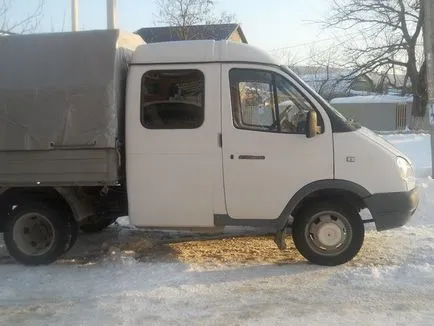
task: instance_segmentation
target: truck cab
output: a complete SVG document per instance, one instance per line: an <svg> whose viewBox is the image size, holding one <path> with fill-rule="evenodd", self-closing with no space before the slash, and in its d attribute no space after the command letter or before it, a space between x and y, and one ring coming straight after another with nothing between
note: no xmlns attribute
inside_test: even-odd
<svg viewBox="0 0 434 326"><path fill-rule="evenodd" d="M141 227L208 227L234 225L259 226L274 226L283 231L292 215L295 226L294 240L306 248L302 254L320 263L344 262L352 256L344 254L355 243L354 253L362 240L362 221L358 213L361 208L369 208L379 231L403 225L416 209L417 193L412 165L409 159L374 133L347 120L321 98L287 68L282 66L266 53L249 45L220 41L194 41L143 45L136 50L129 72L126 114L126 149L129 214L132 224Z"/></svg>
<svg viewBox="0 0 434 326"><path fill-rule="evenodd" d="M297 248L306 259L319 265L338 265L351 260L359 251L364 241L365 223L374 222L378 231L399 227L405 224L417 208L418 194L412 163L408 158L376 134L344 117L292 72L265 52L251 45L207 40L143 44L133 51L126 78L126 87L123 134L118 153L126 175L118 183L107 186L46 184L37 197L40 202L42 193L50 191L51 205L48 213L36 205L35 215L42 220L59 208L69 213L67 233L58 242L71 244L69 234L76 224L93 215L95 201L106 215L127 213L132 225L141 228L213 228L231 226L273 227L276 231L275 242L280 249L285 249L285 234L290 230ZM25 242L33 241L25 233L32 221L24 222L20 219L32 212L31 205L19 210L24 201L18 198L21 190L1 199L2 194L11 194L10 188L0 186L0 213L7 215L4 229L6 242L13 256L21 262L31 264L52 262L64 249L39 251L35 254L25 253ZM105 196L126 199L124 212L107 204L114 200L101 200ZM44 224L54 232L62 225L58 215L54 221ZM362 220L360 210L368 208L373 219ZM43 186L34 184L31 192Z"/></svg>

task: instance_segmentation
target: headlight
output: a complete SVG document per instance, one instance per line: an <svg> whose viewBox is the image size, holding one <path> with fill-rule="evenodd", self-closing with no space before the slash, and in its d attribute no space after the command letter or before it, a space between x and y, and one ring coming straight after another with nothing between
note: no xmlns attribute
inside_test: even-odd
<svg viewBox="0 0 434 326"><path fill-rule="evenodd" d="M401 176L407 183L412 182L414 182L415 178L413 169L410 163L405 159L401 157L397 157L396 162Z"/></svg>

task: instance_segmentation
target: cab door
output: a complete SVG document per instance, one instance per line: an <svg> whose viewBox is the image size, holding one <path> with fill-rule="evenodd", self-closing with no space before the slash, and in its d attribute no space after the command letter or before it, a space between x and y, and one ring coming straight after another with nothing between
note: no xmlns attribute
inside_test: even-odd
<svg viewBox="0 0 434 326"><path fill-rule="evenodd" d="M232 219L277 219L294 194L305 185L318 180L333 178L333 152L331 127L325 113L319 105L288 76L276 68L266 67L258 65L236 65L226 64L222 70L222 123L224 182L227 213ZM309 139L305 135L305 127L306 115L309 110L316 110L320 118L320 134Z"/></svg>
<svg viewBox="0 0 434 326"><path fill-rule="evenodd" d="M176 65L162 66L153 65L133 66L128 81L126 136L127 182L130 221L136 226L157 227L208 227L214 224L213 218L215 205L224 205L222 176L221 149L218 136L221 131L220 102L220 64Z"/></svg>

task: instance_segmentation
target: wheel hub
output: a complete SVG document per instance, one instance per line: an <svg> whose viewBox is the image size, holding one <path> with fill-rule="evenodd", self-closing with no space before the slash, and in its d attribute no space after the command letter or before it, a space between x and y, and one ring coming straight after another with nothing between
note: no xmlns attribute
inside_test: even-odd
<svg viewBox="0 0 434 326"><path fill-rule="evenodd" d="M25 214L19 218L14 226L13 235L19 249L25 254L35 256L44 254L50 250L54 242L54 228L50 221L44 215L28 213L30 214Z"/></svg>
<svg viewBox="0 0 434 326"><path fill-rule="evenodd" d="M34 224L31 228L27 236L31 241L37 242L46 241L49 236L49 232L48 227L42 224ZM24 229L24 234L26 234L26 232L25 232L27 228Z"/></svg>
<svg viewBox="0 0 434 326"><path fill-rule="evenodd" d="M308 242L312 249L317 252L323 254L332 255L345 249L345 248L351 240L351 234L348 233L348 223L346 223L344 217L335 212L322 212L312 217L306 228L306 235L309 240Z"/></svg>
<svg viewBox="0 0 434 326"><path fill-rule="evenodd" d="M335 247L341 243L343 239L344 236L343 231L339 226L334 223L325 223L319 227L317 233L317 238L320 243L326 247Z"/></svg>

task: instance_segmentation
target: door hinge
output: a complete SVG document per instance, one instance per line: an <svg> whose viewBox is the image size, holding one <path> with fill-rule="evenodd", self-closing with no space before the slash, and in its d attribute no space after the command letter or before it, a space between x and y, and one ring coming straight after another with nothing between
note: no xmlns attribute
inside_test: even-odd
<svg viewBox="0 0 434 326"><path fill-rule="evenodd" d="M221 147L222 147L223 140L222 137L222 133L219 133L218 136L218 146Z"/></svg>

